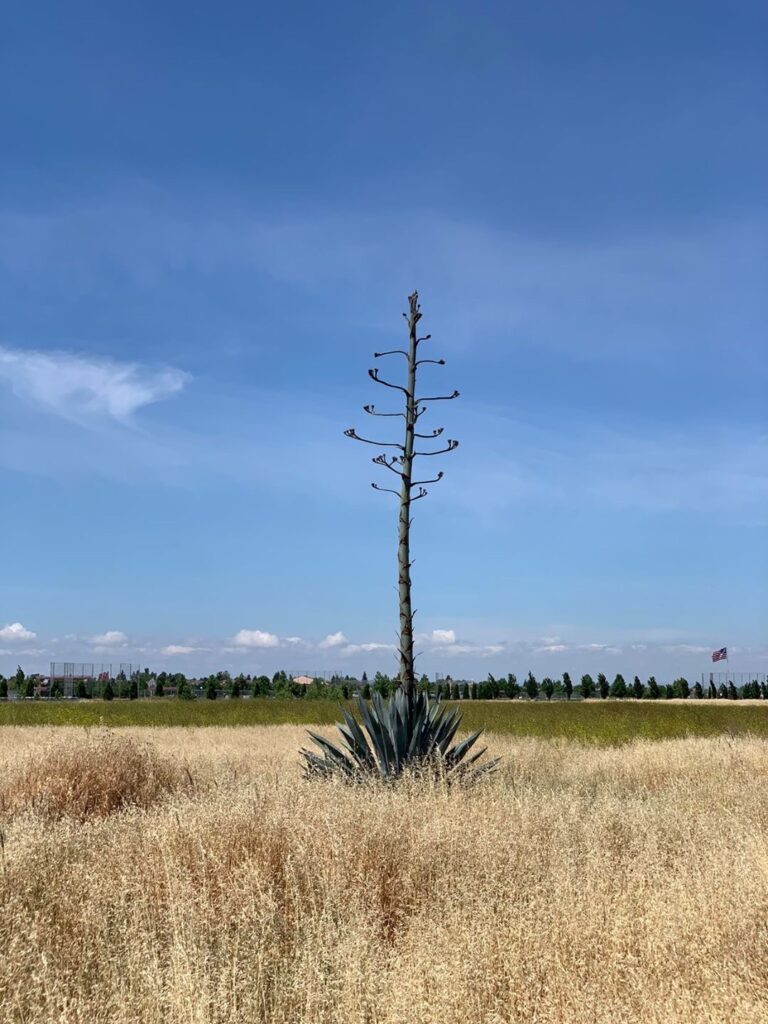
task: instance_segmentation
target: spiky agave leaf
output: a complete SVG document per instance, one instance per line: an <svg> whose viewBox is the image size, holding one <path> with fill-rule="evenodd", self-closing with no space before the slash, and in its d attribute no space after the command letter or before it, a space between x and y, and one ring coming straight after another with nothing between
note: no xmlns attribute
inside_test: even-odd
<svg viewBox="0 0 768 1024"><path fill-rule="evenodd" d="M313 732L308 733L320 752L301 749L306 777L340 778L346 781L361 781L375 777L390 781L410 770L424 771L450 781L473 781L497 767L498 759L476 764L487 749L482 748L468 756L483 730L478 731L458 743L453 743L461 721L460 711L439 702L431 702L426 693L416 693L410 702L404 688L399 688L386 703L378 693L373 695L370 705L358 694L357 703L360 722L346 709L341 709L345 721L336 725L342 741L337 745Z"/></svg>

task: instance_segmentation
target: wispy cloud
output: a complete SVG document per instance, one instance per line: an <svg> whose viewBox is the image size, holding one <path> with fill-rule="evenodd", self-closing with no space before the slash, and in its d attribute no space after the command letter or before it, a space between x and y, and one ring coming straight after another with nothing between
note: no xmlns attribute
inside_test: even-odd
<svg viewBox="0 0 768 1024"><path fill-rule="evenodd" d="M96 288L104 272L121 275L126 288L161 290L165 282L184 274L190 289L202 278L215 295L218 281L240 275L292 289L298 301L280 307L287 329L306 316L336 331L338 289L344 288L345 317L351 330L365 322L366 331L392 328L391 302L416 278L430 297L430 324L449 349L491 353L514 336L516 348L553 349L577 360L657 361L662 371L671 356L691 362L730 344L729 365L741 353L745 367L762 368L764 235L760 225L744 220L628 239L538 239L484 224L424 216L408 220L415 243L401 259L402 221L388 216L350 217L335 209L297 217L238 205L218 195L205 207L177 207L161 193L136 195L127 188L114 198L35 215L0 214L0 259L11 282L34 278L39 288L55 293ZM444 497L474 516L497 522L515 504L567 504L577 495L582 505L662 511L680 508L718 512L741 522L762 523L768 499L768 438L718 422L676 432L660 423L618 430L588 422L584 414L568 429L536 429L495 410L464 402L461 416L470 460L456 459L444 483ZM271 442L268 449L242 441L242 411L220 410L215 428L167 431L150 439L123 440L119 459L49 438L10 437L1 459L16 470L48 461L49 473L64 463L84 464L85 471L185 484L207 478L243 479L311 493L329 489L326 459L355 459L336 443L339 425L330 413L306 424L310 413L303 408L301 438L297 437L294 395L259 396L259 412L248 411L252 437L268 422ZM21 396L61 416L128 422L142 407L180 392L189 377L182 371L103 360L72 353L29 352L0 348L0 376ZM330 441L307 443L307 435Z"/></svg>
<svg viewBox="0 0 768 1024"><path fill-rule="evenodd" d="M506 645L501 643L497 644L475 644L465 641L461 641L441 648L439 653L454 658L463 655L468 655L474 658L480 658L485 659L502 653L506 650Z"/></svg>
<svg viewBox="0 0 768 1024"><path fill-rule="evenodd" d="M745 433L738 428L710 430L700 428L694 437L675 430L644 426L636 431L611 429L594 423L580 422L567 431L531 425L491 408L474 407L469 411L472 436L484 438L473 458L455 462L442 485L447 500L490 523L503 520L509 509L526 505L584 507L662 513L681 509L736 518L759 511L768 505L768 434Z"/></svg>
<svg viewBox="0 0 768 1024"><path fill-rule="evenodd" d="M161 648L159 654L174 657L187 655L208 650L204 647L174 644L170 644Z"/></svg>
<svg viewBox="0 0 768 1024"><path fill-rule="evenodd" d="M177 394L190 378L186 372L173 368L156 370L139 365L57 351L44 352L0 347L0 381L8 384L16 396L60 417L80 423L106 418L126 424L140 408Z"/></svg>
<svg viewBox="0 0 768 1024"><path fill-rule="evenodd" d="M395 651L397 646L391 643L375 642L365 642L356 644L350 643L341 648L341 653L346 656L350 656L362 653L371 653L389 651Z"/></svg>
<svg viewBox="0 0 768 1024"><path fill-rule="evenodd" d="M0 262L9 276L26 281L33 277L53 291L85 293L97 286L103 274L119 274L136 289L154 288L178 274L207 277L243 272L315 293L344 284L346 315L357 323L389 325L388 295L401 293L416 277L437 301L436 327L449 326L455 347L495 346L499 333L514 329L523 343L563 350L577 346L583 354L630 355L638 360L663 354L669 345L669 330L682 322L698 344L718 343L724 330L732 337L753 335L759 318L762 265L766 255L762 226L748 219L632 238L541 239L489 225L404 211L401 217L375 214L347 216L342 209L322 210L302 216L239 204L219 195L194 207L174 205L173 198L163 194L136 196L125 187L114 198L34 215L0 214ZM725 290L739 300L724 305L720 300ZM404 253L401 240L406 229L412 242Z"/></svg>

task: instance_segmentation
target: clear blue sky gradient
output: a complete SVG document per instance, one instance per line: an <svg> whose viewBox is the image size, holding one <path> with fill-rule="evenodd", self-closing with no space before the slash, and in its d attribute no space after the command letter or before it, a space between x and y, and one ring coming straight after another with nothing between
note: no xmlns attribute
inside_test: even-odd
<svg viewBox="0 0 768 1024"><path fill-rule="evenodd" d="M366 378L372 351L401 342L406 295L418 287L433 348L448 364L423 370L431 389L460 388L461 400L435 406L431 421L463 443L442 465L447 477L414 511L415 599L423 670L482 678L489 672L695 674L709 669L711 648L729 645L732 669L768 671L768 357L766 351L767 11L758 2L441 3L148 4L30 3L6 10L0 48L2 162L0 166L0 469L2 484L0 671L45 669L50 660L129 661L182 670L395 669L395 500L371 491L373 451L342 438L344 427L367 427L361 404L388 398Z"/></svg>

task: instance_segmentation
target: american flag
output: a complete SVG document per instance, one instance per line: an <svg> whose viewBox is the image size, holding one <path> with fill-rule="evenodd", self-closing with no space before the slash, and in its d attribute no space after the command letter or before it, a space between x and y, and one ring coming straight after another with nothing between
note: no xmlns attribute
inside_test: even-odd
<svg viewBox="0 0 768 1024"><path fill-rule="evenodd" d="M722 660L727 660L727 649L728 648L724 647L720 649L712 652L712 661L715 662Z"/></svg>

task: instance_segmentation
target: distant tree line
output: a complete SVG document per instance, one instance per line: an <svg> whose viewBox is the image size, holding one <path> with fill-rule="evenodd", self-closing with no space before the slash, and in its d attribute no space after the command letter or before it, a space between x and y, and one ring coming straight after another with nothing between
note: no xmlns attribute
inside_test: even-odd
<svg viewBox="0 0 768 1024"><path fill-rule="evenodd" d="M298 682L282 669L271 676L244 674L233 676L227 671L220 671L199 679L190 679L182 673L161 672L154 674L147 668L127 676L121 671L115 678L71 679L71 696L80 699L137 699L141 697L191 699L285 698L346 700L359 690L367 700L375 693L385 698L393 693L398 684L397 678L377 672L371 682L364 671L361 678L336 675L327 680L315 677L310 684ZM491 674L483 682L453 681L450 676L434 684L423 674L416 687L438 699L457 701L468 700L523 699L531 700L612 699L768 699L768 685L755 680L738 687L732 682L704 687L697 681L691 686L683 676L668 684L659 684L653 675L644 684L637 675L630 683L619 673L610 682L605 674L599 673L595 679L586 673L575 686L567 671L558 680L547 676L539 680L530 671L521 683L514 673L498 678ZM9 690L15 690L18 696L27 698L46 697L56 699L65 697L61 679L49 681L39 675L28 675L19 667L9 679L0 674L0 700L8 698Z"/></svg>
<svg viewBox="0 0 768 1024"><path fill-rule="evenodd" d="M653 675L644 684L637 675L630 684L620 673L610 682L605 674L599 673L595 679L589 674L582 675L579 685L575 685L567 672L558 680L545 676L540 682L530 671L521 684L513 673L497 679L491 673L485 682L457 684L447 680L436 686L441 696L453 700L470 699L491 700L500 698L533 700L544 699L550 702L553 698L571 700L574 696L583 699L643 699L647 700L670 699L768 699L768 686L755 680L737 688L732 681L717 687L712 683L705 689L698 680L692 687L685 678L680 677L668 684L659 684Z"/></svg>

